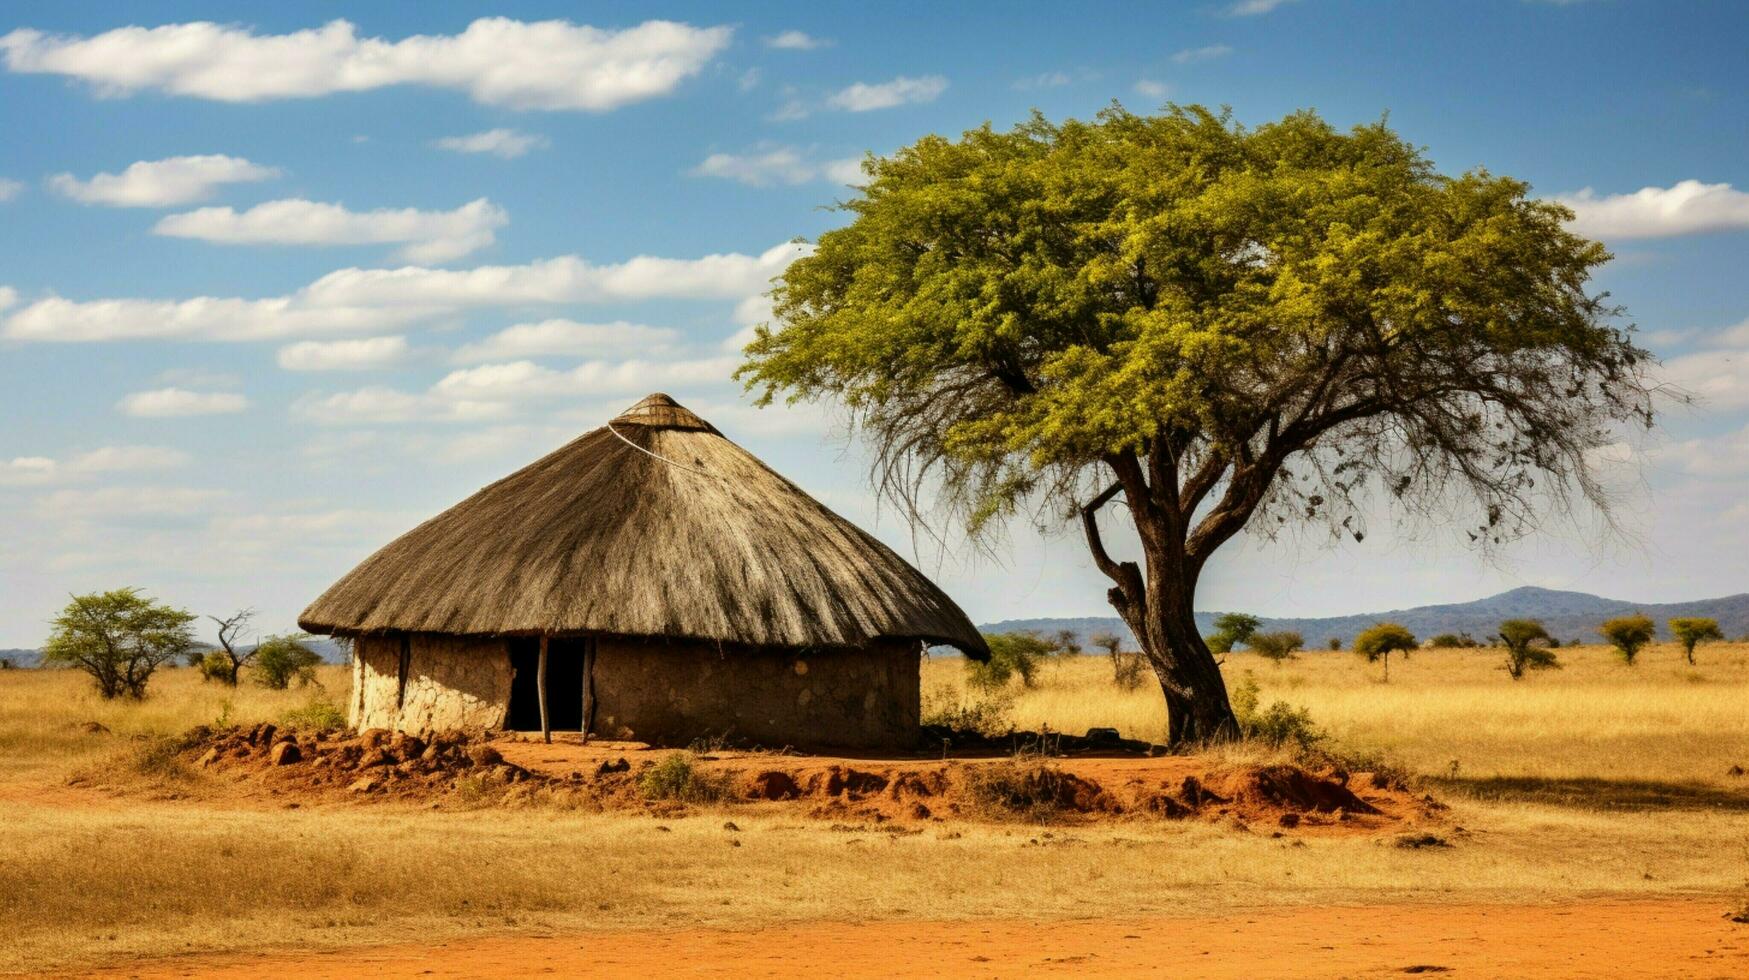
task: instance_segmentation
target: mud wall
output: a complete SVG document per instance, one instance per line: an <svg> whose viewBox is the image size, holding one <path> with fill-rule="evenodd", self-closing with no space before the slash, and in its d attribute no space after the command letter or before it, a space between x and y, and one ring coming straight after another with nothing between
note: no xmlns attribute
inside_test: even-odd
<svg viewBox="0 0 1749 980"><path fill-rule="evenodd" d="M857 651L781 651L758 648L720 649L710 644L598 639L594 670L594 734L684 745L697 738L725 735L771 745L909 748L920 735L920 644L883 640Z"/></svg>
<svg viewBox="0 0 1749 980"><path fill-rule="evenodd" d="M409 635L407 672L404 688L400 679L401 637L397 635L359 637L355 644L354 687L348 716L356 729L380 728L417 732L457 729L475 730L499 727L503 722L510 691L511 668L504 640L423 634Z"/></svg>

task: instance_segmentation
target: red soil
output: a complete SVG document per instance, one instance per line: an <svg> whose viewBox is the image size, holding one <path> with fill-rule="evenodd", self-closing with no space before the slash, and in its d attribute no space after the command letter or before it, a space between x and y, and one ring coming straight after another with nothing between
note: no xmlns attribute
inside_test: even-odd
<svg viewBox="0 0 1749 980"><path fill-rule="evenodd" d="M1478 905L1260 909L1229 915L1133 920L810 923L741 931L695 929L497 937L319 953L302 952L197 957L133 964L101 976L138 978L295 976L302 977L440 978L518 976L874 977L1161 976L1218 978L1403 976L1616 978L1749 976L1749 927L1726 921L1718 901L1688 899L1537 906Z"/></svg>

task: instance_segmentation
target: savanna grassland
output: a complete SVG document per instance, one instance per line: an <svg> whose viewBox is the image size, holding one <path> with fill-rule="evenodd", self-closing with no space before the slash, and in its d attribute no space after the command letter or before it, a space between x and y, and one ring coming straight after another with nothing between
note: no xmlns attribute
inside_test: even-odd
<svg viewBox="0 0 1749 980"><path fill-rule="evenodd" d="M659 817L546 805L297 803L235 788L156 750L155 738L201 724L278 720L323 699L344 704L346 672L324 667L321 691L218 687L185 668L160 672L145 703L100 701L79 675L61 671L0 671L0 803L6 846L0 849L0 970L71 968L193 952L328 948L481 935L707 926L745 928L786 922L999 919L1011 921L1212 914L1236 908L1705 898L1716 914L1749 898L1749 778L1729 774L1749 762L1749 644L1703 646L1692 668L1672 646L1650 647L1630 669L1602 647L1560 651L1565 668L1511 683L1488 650L1424 651L1391 665L1391 680L1350 653L1308 652L1279 666L1243 652L1226 658L1230 683L1254 679L1263 703L1281 699L1306 709L1331 750L1399 765L1450 806L1446 847L1409 849L1366 835L1286 839L1207 822L1132 819L1094 826L1044 828L1016 822L963 822L902 833L840 827L762 806L730 805ZM1118 691L1102 657L1046 662L1031 689L1014 682L1004 694L1013 725L1070 732L1111 724L1132 737L1157 738L1164 725L1156 694ZM925 696L936 703L967 696L961 662L940 658L924 664ZM1269 749L1225 749L1232 758L1270 755Z"/></svg>

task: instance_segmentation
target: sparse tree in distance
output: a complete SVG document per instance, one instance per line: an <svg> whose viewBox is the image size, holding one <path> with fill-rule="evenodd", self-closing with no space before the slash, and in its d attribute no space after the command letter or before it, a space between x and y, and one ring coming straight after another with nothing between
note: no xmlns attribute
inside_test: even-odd
<svg viewBox="0 0 1749 980"><path fill-rule="evenodd" d="M1231 652L1234 647L1248 642L1252 636L1261 626L1261 621L1258 617L1243 613L1225 613L1215 619L1213 632L1206 638L1208 648L1212 653L1221 654Z"/></svg>
<svg viewBox="0 0 1749 980"><path fill-rule="evenodd" d="M1474 648L1480 645L1468 632L1438 634L1427 641L1427 647L1431 649L1451 649Z"/></svg>
<svg viewBox="0 0 1749 980"><path fill-rule="evenodd" d="M1697 617L1679 617L1668 620L1668 628L1682 646L1688 663L1695 665L1694 650L1698 644L1710 641L1722 641L1724 636L1716 620L1711 618Z"/></svg>
<svg viewBox="0 0 1749 980"><path fill-rule="evenodd" d="M1489 547L1536 528L1546 508L1607 503L1591 451L1622 439L1621 423L1652 424L1652 363L1589 280L1609 251L1567 228L1573 212L1520 181L1479 170L1448 177L1383 121L1340 131L1309 110L1254 128L1194 105L1139 116L1114 105L1090 121L1050 122L1039 114L1003 133L987 125L955 139L932 135L864 163L864 184L835 207L850 220L824 234L777 277L771 322L758 327L737 375L764 403L834 398L873 448L872 480L912 521L952 514L975 539L1011 519L1078 520L1095 565L1111 582L1108 598L1137 638L1162 689L1171 744L1239 737L1221 669L1193 619L1197 584L1213 554L1239 534L1310 523L1361 540L1366 503L1376 492L1408 515L1449 514L1455 502L1474 502L1470 539ZM1107 552L1100 517L1120 497L1141 557L1122 561Z"/></svg>
<svg viewBox="0 0 1749 980"><path fill-rule="evenodd" d="M981 663L967 658L966 665L969 682L974 686L987 689L1003 688L1017 674L1025 687L1033 687L1040 660L1052 653L1053 645L1030 631L996 634L983 634L991 654L988 661Z"/></svg>
<svg viewBox="0 0 1749 980"><path fill-rule="evenodd" d="M143 700L149 679L158 667L183 655L193 645L192 614L157 602L130 587L107 592L76 596L53 621L51 634L43 649L42 660L45 665L75 667L91 675L104 699L124 697Z"/></svg>
<svg viewBox="0 0 1749 980"><path fill-rule="evenodd" d="M254 651L252 672L257 682L265 688L285 690L293 679L298 680L300 688L315 681L315 669L322 661L320 655L305 642L309 637L303 633L285 636L271 636L257 645Z"/></svg>
<svg viewBox="0 0 1749 980"><path fill-rule="evenodd" d="M1116 632L1101 630L1093 633L1090 638L1091 645L1106 652L1112 666L1114 683L1122 690L1135 690L1142 684L1146 663L1140 651L1126 651L1122 649L1122 639Z"/></svg>
<svg viewBox="0 0 1749 980"><path fill-rule="evenodd" d="M1598 631L1623 657L1627 665L1634 666L1639 651L1655 637L1655 625L1649 617L1637 613L1633 615L1613 618L1604 622Z"/></svg>
<svg viewBox="0 0 1749 980"><path fill-rule="evenodd" d="M1386 622L1377 624L1358 634L1353 648L1369 662L1383 662L1385 683L1389 681L1389 657L1392 652L1399 652L1405 657L1419 646L1417 639L1409 630L1399 624Z"/></svg>
<svg viewBox="0 0 1749 980"><path fill-rule="evenodd" d="M1340 637L1333 636L1328 638L1327 643L1327 648L1333 652L1342 650L1342 641Z"/></svg>
<svg viewBox="0 0 1749 980"><path fill-rule="evenodd" d="M1063 629L1055 631L1052 635L1051 641L1057 654L1061 656L1070 657L1081 655L1083 649L1077 632L1070 629Z"/></svg>
<svg viewBox="0 0 1749 980"><path fill-rule="evenodd" d="M1559 669L1560 665L1556 656L1550 648L1556 643L1540 621L1532 619L1509 619L1500 624L1498 636L1507 651L1507 659L1504 667L1513 681L1520 680L1529 670ZM1541 640L1544 646L1534 645Z"/></svg>
<svg viewBox="0 0 1749 980"><path fill-rule="evenodd" d="M1245 641L1251 650L1279 665L1292 657L1294 653L1303 647L1303 637L1299 633L1291 631L1255 632Z"/></svg>
<svg viewBox="0 0 1749 980"><path fill-rule="evenodd" d="M207 616L217 624L219 648L202 663L203 677L234 686L238 684L240 669L256 657L258 647L245 648L242 643L243 637L256 613L251 607L234 612L230 617Z"/></svg>

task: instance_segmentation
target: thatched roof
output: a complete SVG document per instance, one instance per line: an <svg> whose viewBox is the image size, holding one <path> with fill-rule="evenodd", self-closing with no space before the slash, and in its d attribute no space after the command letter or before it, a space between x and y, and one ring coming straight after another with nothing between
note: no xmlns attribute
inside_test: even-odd
<svg viewBox="0 0 1749 980"><path fill-rule="evenodd" d="M551 633L686 638L736 645L853 648L881 636L950 644L980 659L986 652L981 636L952 600L895 552L812 498L665 394L652 394L612 421L486 488L388 544L335 584L301 614L299 625L312 632L350 634L395 631L488 635Z"/></svg>

